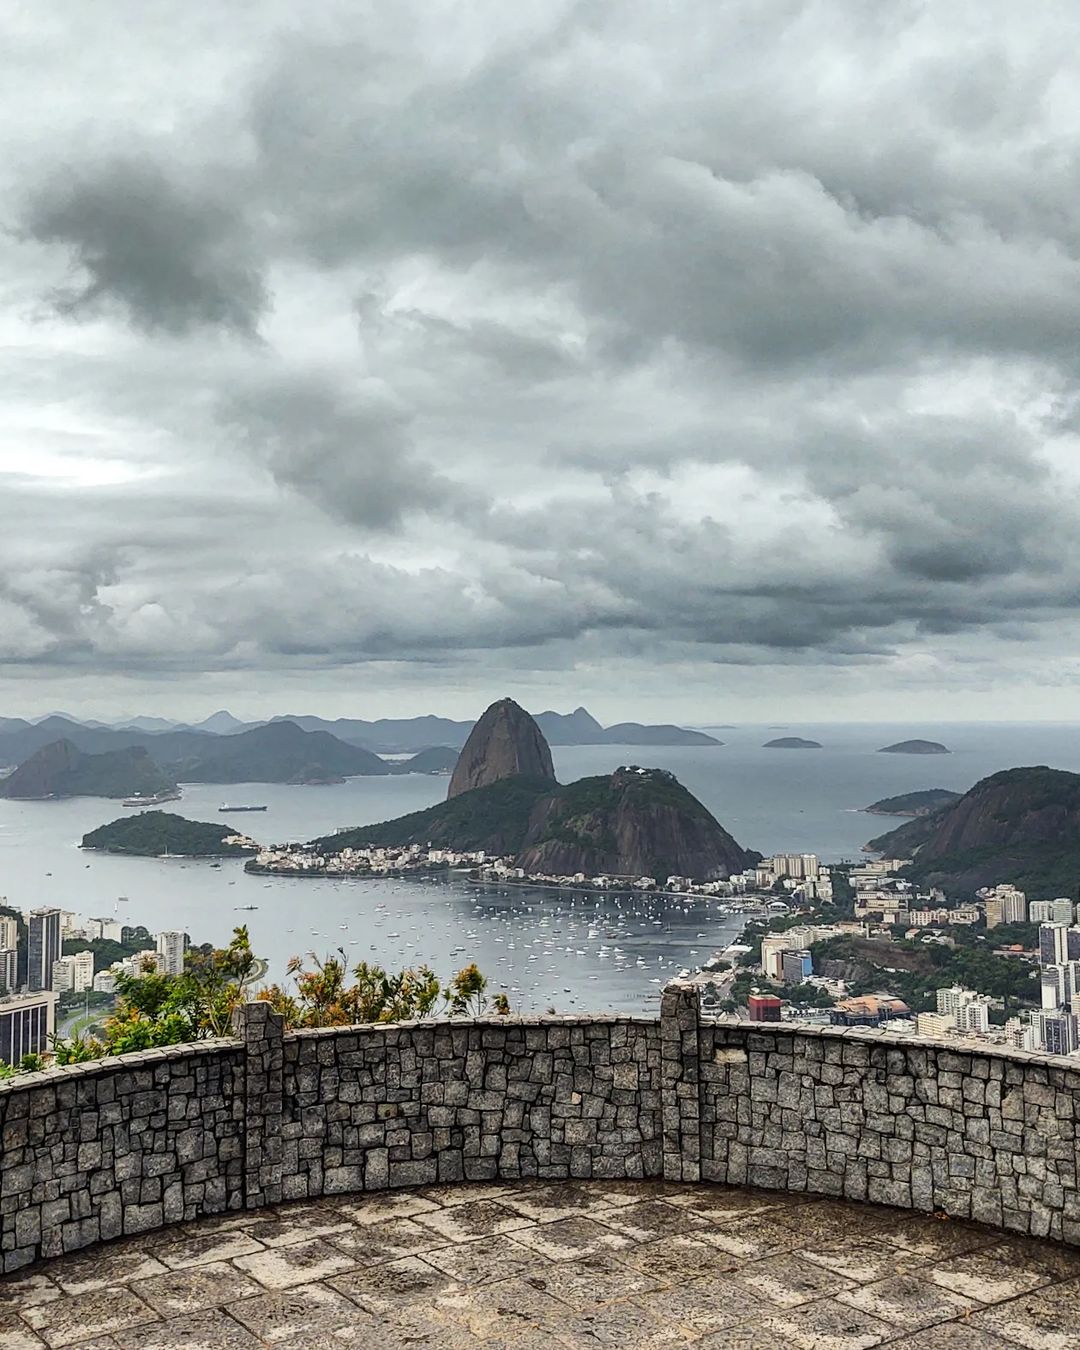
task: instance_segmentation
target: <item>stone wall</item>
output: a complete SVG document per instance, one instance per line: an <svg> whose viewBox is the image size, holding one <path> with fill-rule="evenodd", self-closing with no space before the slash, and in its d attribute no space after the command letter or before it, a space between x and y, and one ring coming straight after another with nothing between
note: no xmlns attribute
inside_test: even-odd
<svg viewBox="0 0 1080 1350"><path fill-rule="evenodd" d="M60 1255L104 1239L137 1233L243 1205L245 1053L236 1041L209 1041L190 1046L157 1050L11 1078L0 1082L0 1268L10 1272L40 1257Z"/></svg>
<svg viewBox="0 0 1080 1350"><path fill-rule="evenodd" d="M281 1195L292 1198L359 1190L501 1178L645 1178L661 1170L661 1043L659 1023L612 1017L582 1019L501 1019L491 1022L360 1028L348 1031L306 1031L284 1038Z"/></svg>
<svg viewBox="0 0 1080 1350"><path fill-rule="evenodd" d="M1077 1122L1080 1117L1080 1062L1041 1055L900 1038L883 1031L748 1024L731 1018L701 1021L694 988L674 984L664 992L659 1020L600 1017L507 1018L286 1033L266 1004L248 1005L238 1012L235 1037L24 1075L0 1082L0 1262L4 1272L99 1241L217 1212L343 1192L487 1179L642 1178L730 1183L823 1194L945 1213L1080 1245L1080 1187Z"/></svg>
<svg viewBox="0 0 1080 1350"><path fill-rule="evenodd" d="M726 1018L700 1027L701 1091L700 1167L703 1180L822 1194L968 1218L1017 1232L1080 1244L1077 1122L1080 1117L1080 1064L1075 1060L1007 1049L964 1049L955 1043L908 1039L880 1030L751 1025Z"/></svg>

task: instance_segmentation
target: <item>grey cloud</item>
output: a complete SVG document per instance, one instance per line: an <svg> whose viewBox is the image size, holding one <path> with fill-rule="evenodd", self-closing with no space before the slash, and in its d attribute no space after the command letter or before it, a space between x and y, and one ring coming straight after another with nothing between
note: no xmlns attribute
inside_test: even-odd
<svg viewBox="0 0 1080 1350"><path fill-rule="evenodd" d="M70 314L92 313L112 305L120 307L138 328L179 334L204 325L253 335L268 303L267 290L240 215L221 190L214 194L201 185L174 181L153 158L122 159L80 170L62 169L32 197L22 227L34 239L66 250L81 277L75 286L55 292L56 307Z"/></svg>

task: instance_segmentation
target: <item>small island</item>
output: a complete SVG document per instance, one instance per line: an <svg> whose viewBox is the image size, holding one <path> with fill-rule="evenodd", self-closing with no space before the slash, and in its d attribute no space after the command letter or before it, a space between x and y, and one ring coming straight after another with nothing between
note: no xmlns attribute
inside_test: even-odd
<svg viewBox="0 0 1080 1350"><path fill-rule="evenodd" d="M796 750L823 748L820 742L793 736L776 738L765 743L763 748L785 749Z"/></svg>
<svg viewBox="0 0 1080 1350"><path fill-rule="evenodd" d="M938 742L919 739L911 739L880 748L879 753L924 755L947 754L952 753L946 746Z"/></svg>
<svg viewBox="0 0 1080 1350"><path fill-rule="evenodd" d="M188 857L239 857L258 852L257 844L224 822L210 823L190 820L174 814L160 811L143 811L136 815L120 818L98 828L83 837L80 848L123 855L145 857L179 856Z"/></svg>
<svg viewBox="0 0 1080 1350"><path fill-rule="evenodd" d="M962 794L942 788L935 788L901 794L883 799L863 808L866 813L889 816L920 817L931 814L958 800Z"/></svg>

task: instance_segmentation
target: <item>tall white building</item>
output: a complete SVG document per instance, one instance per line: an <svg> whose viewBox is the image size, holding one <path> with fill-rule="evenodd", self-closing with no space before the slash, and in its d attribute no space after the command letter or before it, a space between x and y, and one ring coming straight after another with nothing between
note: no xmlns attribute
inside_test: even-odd
<svg viewBox="0 0 1080 1350"><path fill-rule="evenodd" d="M17 949L18 943L18 927L17 920L12 916L0 916L0 949Z"/></svg>
<svg viewBox="0 0 1080 1350"><path fill-rule="evenodd" d="M176 930L167 930L156 935L157 952L162 959L162 968L165 974L174 975L182 973L184 966L186 943L184 932Z"/></svg>
<svg viewBox="0 0 1080 1350"><path fill-rule="evenodd" d="M1029 921L1033 923L1058 923L1073 924L1075 916L1075 906L1073 901L1067 898L1059 898L1054 900L1030 901L1028 915Z"/></svg>
<svg viewBox="0 0 1080 1350"><path fill-rule="evenodd" d="M17 976L18 954L16 947L0 947L0 989L6 994L14 993L17 988Z"/></svg>
<svg viewBox="0 0 1080 1350"><path fill-rule="evenodd" d="M977 894L985 901L986 925L989 929L1002 924L1021 923L1027 920L1027 905L1026 894L1011 885L1000 885L995 887L982 889Z"/></svg>
<svg viewBox="0 0 1080 1350"><path fill-rule="evenodd" d="M974 996L958 1008L955 1015L957 1028L960 1032L965 1033L985 1034L989 1028L989 999L985 996Z"/></svg>
<svg viewBox="0 0 1080 1350"><path fill-rule="evenodd" d="M62 956L53 964L53 989L59 993L68 992L82 992L92 989L94 980L94 952L87 950L72 955Z"/></svg>
<svg viewBox="0 0 1080 1350"><path fill-rule="evenodd" d="M91 940L100 939L105 939L118 942L122 940L122 925L118 920L107 918L89 918L86 923L86 933Z"/></svg>

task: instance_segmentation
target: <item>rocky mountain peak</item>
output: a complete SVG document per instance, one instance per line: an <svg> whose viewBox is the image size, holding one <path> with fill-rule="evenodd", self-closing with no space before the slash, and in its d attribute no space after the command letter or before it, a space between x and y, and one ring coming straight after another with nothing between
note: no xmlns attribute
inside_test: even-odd
<svg viewBox="0 0 1080 1350"><path fill-rule="evenodd" d="M512 699L506 698L491 704L474 726L458 758L449 786L448 799L505 778L517 776L556 782L550 748L538 725L528 713Z"/></svg>

